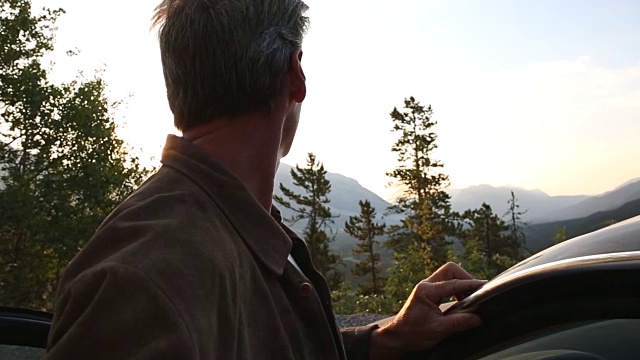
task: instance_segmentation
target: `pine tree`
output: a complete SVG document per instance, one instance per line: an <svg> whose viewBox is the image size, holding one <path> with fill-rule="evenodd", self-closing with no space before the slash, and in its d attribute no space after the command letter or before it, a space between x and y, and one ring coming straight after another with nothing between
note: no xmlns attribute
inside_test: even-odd
<svg viewBox="0 0 640 360"><path fill-rule="evenodd" d="M328 196L331 191L330 181L326 177L327 173L322 163L318 161L313 153L308 153L307 166L303 168L297 165L291 172L294 185L303 191L301 194L287 188L283 184L279 185L284 197L274 196L275 201L294 212L293 217L284 220L292 224L302 221L306 221L303 237L307 245L314 264L318 270L327 280L331 288L337 289L342 281L342 275L337 268L341 261L340 256L330 250L329 245L335 239L328 234L328 225L332 223L334 216L328 206L330 200Z"/></svg>
<svg viewBox="0 0 640 360"><path fill-rule="evenodd" d="M517 202L518 200L512 190L511 192L511 196L508 202L509 207L504 216L508 216L509 238L509 248L511 259L520 260L523 258L523 249L525 248L526 240L526 236L523 229L527 224L522 219L522 215L526 214L526 211L520 211L520 206Z"/></svg>
<svg viewBox="0 0 640 360"><path fill-rule="evenodd" d="M392 256L392 265L388 271L389 275L385 284L385 295L389 300L391 304L391 313L395 313L399 311L415 286L422 280L428 276L425 269L433 267L431 264L425 264L425 258L428 262L430 249L426 243L414 243L409 244L405 252L395 252Z"/></svg>
<svg viewBox="0 0 640 360"><path fill-rule="evenodd" d="M358 262L352 270L354 277L358 278L370 276L370 281L360 286L359 295L368 295L372 294L379 295L382 293L384 280L381 276L380 261L380 254L375 250L379 243L375 238L384 234L386 225L375 223L376 215L375 208L372 207L370 201L359 201L361 211L359 216L351 217L345 224L345 232L359 241L356 248L351 251L355 255L367 255L364 259Z"/></svg>
<svg viewBox="0 0 640 360"><path fill-rule="evenodd" d="M395 183L401 190L401 194L389 209L390 213L403 214L405 218L401 225L390 226L390 238L384 245L398 252L410 251L411 244L419 244L421 249L429 248L423 263L428 264L424 272L431 272L447 262L451 242L448 237L454 234L453 214L450 203L450 197L444 190L449 184L448 176L441 173L442 163L433 159L432 152L437 148L436 143L437 136L433 129L436 123L432 118L433 112L432 108L423 106L412 97L405 99L404 113L396 108L390 113L393 123L393 131L401 134L392 149L397 155L398 167L387 175L395 179Z"/></svg>
<svg viewBox="0 0 640 360"><path fill-rule="evenodd" d="M489 204L483 203L480 208L473 210L468 210L462 215L466 222L466 226L461 232L461 242L465 249L464 256L465 266L468 271L479 278L489 279L494 277L503 271L515 264L517 260L511 257L510 238L508 232L509 228L505 223L498 215L494 214Z"/></svg>

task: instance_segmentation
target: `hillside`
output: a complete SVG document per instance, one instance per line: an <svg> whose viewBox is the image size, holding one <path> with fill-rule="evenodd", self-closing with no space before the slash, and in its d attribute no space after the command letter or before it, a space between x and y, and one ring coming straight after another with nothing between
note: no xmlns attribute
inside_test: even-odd
<svg viewBox="0 0 640 360"><path fill-rule="evenodd" d="M327 179L331 182L332 188L330 195L331 202L329 205L333 213L340 216L334 220L333 230L335 234L335 241L331 244L331 248L343 257L343 271L348 281L358 284L360 282L353 279L351 271L356 261L351 252L358 242L344 232L344 224L350 216L354 216L360 213L359 200L369 200L377 213L378 220L390 224L399 222L399 217L394 215L384 216L385 211L390 204L380 197L362 186L355 180L336 173L327 173ZM274 194L282 196L279 186L280 182L286 187L295 191L290 172L293 167L282 162L276 175ZM381 255L383 268L389 267L391 254L387 249L378 249ZM292 226L295 231L302 232L305 225L302 221ZM294 213L287 209L279 207L284 217L289 217ZM379 240L384 241L384 237Z"/></svg>
<svg viewBox="0 0 640 360"><path fill-rule="evenodd" d="M369 200L377 212L379 221L383 219L383 215L390 204L379 196L365 188L355 180L339 174L333 173L328 173L327 178L331 183L332 189L330 196L331 202L329 205L333 213L340 216L334 220L335 224L335 228L341 229L350 216L354 216L360 214L359 200ZM280 182L286 187L295 191L296 189L291 178L290 173L292 166L282 163L281 164L276 175L274 194L282 196L279 186ZM390 223L398 222L399 218L393 215L384 218L384 221ZM292 211L279 207L285 217L292 216ZM303 228L305 224L297 224L292 228L299 230Z"/></svg>
<svg viewBox="0 0 640 360"><path fill-rule="evenodd" d="M462 212L468 209L474 209L480 207L483 201L490 205L495 213L501 216L507 212L508 208L508 201L511 196L511 190L515 193L521 211L527 211L522 218L527 222L542 222L554 219L548 214L562 211L562 209L570 207L589 199L589 196L551 196L540 190L528 190L516 187L496 187L488 185L479 185L461 189L451 189L447 191L452 197L452 206L455 211Z"/></svg>
<svg viewBox="0 0 640 360"><path fill-rule="evenodd" d="M503 215L507 210L507 202L510 196L510 191L514 191L522 210L528 210L524 218L530 225L526 232L528 241L527 247L531 252L536 252L551 245L557 229L566 226L568 237L575 237L598 229L607 221L621 221L640 214L640 179L635 179L599 196L551 196L539 190L527 190L515 187L495 187L487 185L474 186L464 189L453 189L447 190L452 196L452 206L454 210L462 212L471 208L477 208L484 202L490 204L496 214ZM334 221L332 228L336 237L331 247L344 256L347 269L352 265L351 250L357 242L343 231L344 224L350 216L357 215L360 211L358 201L368 199L377 210L378 220L390 224L398 223L400 219L398 215L384 216L389 203L364 187L355 180L336 173L328 173L327 178L331 181L332 187L330 208L334 214L339 215ZM282 195L278 186L281 182L287 187L295 191L290 174L292 166L281 164L276 176L275 194ZM301 232L306 224L301 222L293 226L294 230ZM292 211L281 208L284 217L292 216ZM389 261L389 254L383 251L383 259Z"/></svg>
<svg viewBox="0 0 640 360"><path fill-rule="evenodd" d="M559 221L533 225L526 230L528 251L534 253L553 245L553 239L558 229L565 227L567 234L567 238L571 238L595 231L608 225L613 221L618 222L640 215L640 198L626 203L616 209L597 212L585 217L576 219Z"/></svg>
<svg viewBox="0 0 640 360"><path fill-rule="evenodd" d="M523 217L524 221L530 224L539 224L563 220L583 218L597 212L615 209L632 200L640 199L640 179L633 179L610 191L597 196L580 195L576 196L551 196L540 190L528 190L517 187L496 187L488 185L481 185L460 189L448 189L451 199L452 208L459 212L480 207L484 201L491 206L495 213L501 216L507 212L511 190L516 194L521 211L526 211ZM330 208L334 214L341 215L335 220L336 228L341 228L348 218L359 213L358 201L363 200L369 200L376 209L381 221L385 211L390 204L379 196L365 188L355 180L337 173L328 173L327 178L331 181L332 187ZM278 185L282 183L289 188L294 188L290 174L291 166L283 163L277 171L275 193L281 195ZM397 216L391 215L383 219L388 223L397 223L401 219ZM290 216L291 212L283 209L284 216ZM300 224L294 228L299 229L304 225Z"/></svg>
<svg viewBox="0 0 640 360"><path fill-rule="evenodd" d="M635 179L620 186L613 190L597 196L591 197L572 206L550 213L549 217L558 220L576 219L587 216L596 212L616 209L622 206L632 200L640 199L640 180Z"/></svg>

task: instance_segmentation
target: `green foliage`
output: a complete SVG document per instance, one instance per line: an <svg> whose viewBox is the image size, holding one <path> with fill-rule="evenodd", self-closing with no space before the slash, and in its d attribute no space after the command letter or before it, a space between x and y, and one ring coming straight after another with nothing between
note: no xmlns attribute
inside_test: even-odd
<svg viewBox="0 0 640 360"><path fill-rule="evenodd" d="M613 219L609 219L601 223L601 228L605 228L612 225L614 225L619 222L618 221Z"/></svg>
<svg viewBox="0 0 640 360"><path fill-rule="evenodd" d="M384 278L381 277L380 262L380 254L375 250L379 243L376 239L376 237L384 234L386 225L375 223L376 213L370 202L368 200L359 202L361 212L359 216L351 217L345 224L345 232L359 241L356 248L351 251L355 255L366 255L365 259L358 261L352 271L355 278L370 276L370 281L359 286L358 294L363 295L382 295Z"/></svg>
<svg viewBox="0 0 640 360"><path fill-rule="evenodd" d="M567 240L567 235L566 231L567 231L566 227L561 227L559 228L558 228L555 235L553 239L553 243L556 244L562 243L563 242Z"/></svg>
<svg viewBox="0 0 640 360"><path fill-rule="evenodd" d="M466 270L477 278L486 279L490 279L496 276L503 271L516 264L517 260L512 257L512 239L509 235L509 228L500 217L493 213L491 207L484 202L480 208L473 210L467 210L462 216L466 222L465 227L461 232L461 241L465 249L464 257Z"/></svg>
<svg viewBox="0 0 640 360"><path fill-rule="evenodd" d="M415 286L421 281L428 277L430 269L434 267L429 261L429 256L430 248L424 243L414 243L409 245L406 251L393 253L393 263L389 271L385 289L385 294L392 302L394 311L399 311Z"/></svg>
<svg viewBox="0 0 640 360"><path fill-rule="evenodd" d="M88 81L81 78L58 85L48 82L48 70L42 66L42 57L53 49L55 22L63 10L46 10L40 15L32 15L31 3L27 0L0 0L0 96L0 270L0 305L10 306L51 309L56 285L64 267L90 237L103 219L148 173L117 136L112 111L117 104L110 104L105 95L106 83L97 75Z"/></svg>
<svg viewBox="0 0 640 360"><path fill-rule="evenodd" d="M436 203L447 203L450 197L442 190L448 183L448 177L438 171L444 165L431 157L432 152L437 148L436 144L437 134L431 130L437 123L432 120L433 111L431 107L426 107L422 105L412 97L405 99L404 113L395 108L390 114L393 122L393 132L400 132L400 137L392 147L392 151L397 154L398 167L387 175L395 179L403 188L404 192L397 200L395 209L404 212L408 210L415 210L417 204L421 204L423 199L428 199L434 202L434 207L439 208Z"/></svg>
<svg viewBox="0 0 640 360"><path fill-rule="evenodd" d="M402 305L398 306L392 299L385 295L378 295L374 294L368 295L357 294L352 291L349 285L345 282L337 290L332 292L332 301L335 313L339 315L368 314L393 315L398 312Z"/></svg>
<svg viewBox="0 0 640 360"><path fill-rule="evenodd" d="M437 136L433 129L436 123L432 118L433 109L422 105L412 97L405 99L404 112L396 108L390 113L393 123L393 131L401 134L391 150L397 154L398 167L387 175L395 179L396 185L403 191L390 208L390 212L406 215L405 219L401 225L391 226L389 230L389 240L384 244L398 252L407 252L417 243L422 250L428 248L429 252L419 252L426 257L423 262L428 264L428 271L433 271L447 262L448 250L451 245L449 238L455 231L454 214L451 209L450 197L444 190L449 184L448 176L441 173L442 163L433 159L432 152L437 148L436 143Z"/></svg>
<svg viewBox="0 0 640 360"><path fill-rule="evenodd" d="M304 193L297 193L280 183L280 189L285 197L274 196L275 201L285 207L294 211L294 215L290 218L285 220L292 224L302 220L307 222L303 236L315 265L319 272L325 276L331 288L338 288L343 279L343 275L337 268L341 261L340 256L330 250L329 245L334 239L327 234L327 225L333 222L334 217L328 206L330 200L328 196L331 190L331 183L326 177L327 173L322 163L317 160L314 154L308 153L307 166L303 168L297 165L291 172L294 185L301 189Z"/></svg>

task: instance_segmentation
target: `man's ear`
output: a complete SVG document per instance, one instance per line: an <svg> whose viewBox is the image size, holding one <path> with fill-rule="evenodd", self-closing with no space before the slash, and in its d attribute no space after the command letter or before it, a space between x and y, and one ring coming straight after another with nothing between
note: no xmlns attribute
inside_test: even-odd
<svg viewBox="0 0 640 360"><path fill-rule="evenodd" d="M303 54L302 50L298 48L294 52L291 57L290 62L289 78L290 80L290 96L292 100L298 103L302 103L306 97L306 77L302 68L302 64L301 63Z"/></svg>

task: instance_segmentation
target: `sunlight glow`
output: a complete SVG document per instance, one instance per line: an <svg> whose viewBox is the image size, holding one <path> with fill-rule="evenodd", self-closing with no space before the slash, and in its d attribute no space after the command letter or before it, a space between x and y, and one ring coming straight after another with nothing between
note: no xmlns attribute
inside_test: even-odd
<svg viewBox="0 0 640 360"><path fill-rule="evenodd" d="M313 151L328 169L356 179L364 186L386 198L393 196L385 173L395 167L395 156L389 151L394 138L388 113L408 95L433 106L439 137L437 155L456 188L478 184L507 185L541 189L553 195L594 194L608 190L640 174L640 56L640 5L621 1L602 17L598 1L576 10L552 1L507 3L497 1L481 2L399 1L394 3L378 1L309 0L312 27L304 46L304 63L309 89L296 142L285 163L303 163L307 153ZM59 0L54 3L68 11L59 21L58 48L51 58L55 63L55 81L71 80L79 69L88 77L97 69L104 69L112 100L128 99L117 113L124 138L141 151L143 158L159 157L167 133L176 133L167 103L155 34L149 30L151 14L157 1L132 1L91 2L76 0ZM549 14L552 8L555 14L571 14L573 26ZM51 0L34 0L34 7L52 6ZM77 48L82 52L76 58L68 58L64 52ZM614 42L618 53L609 49ZM594 35L594 28L605 29Z"/></svg>

